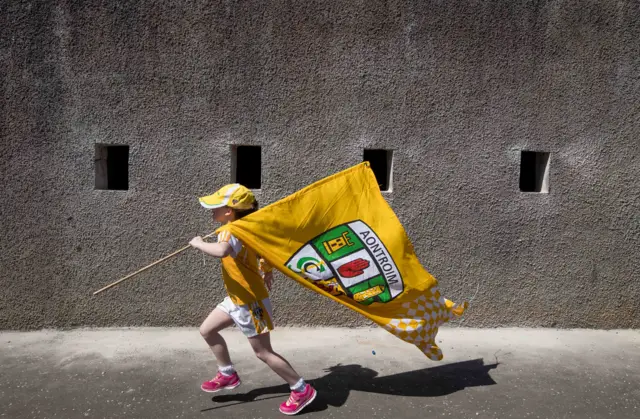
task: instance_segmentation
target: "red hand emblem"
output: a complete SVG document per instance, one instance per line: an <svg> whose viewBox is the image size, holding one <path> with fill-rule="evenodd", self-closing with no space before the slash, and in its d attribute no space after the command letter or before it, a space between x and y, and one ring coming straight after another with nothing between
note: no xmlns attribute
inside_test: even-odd
<svg viewBox="0 0 640 419"><path fill-rule="evenodd" d="M363 274L365 269L370 266L370 262L364 259L360 258L353 261L347 263L339 267L338 271L342 277L349 278L355 277Z"/></svg>

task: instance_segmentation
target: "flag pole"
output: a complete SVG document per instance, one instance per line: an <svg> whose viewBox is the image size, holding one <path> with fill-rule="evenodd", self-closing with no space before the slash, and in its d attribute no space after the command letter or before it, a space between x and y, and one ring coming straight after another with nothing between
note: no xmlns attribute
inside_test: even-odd
<svg viewBox="0 0 640 419"><path fill-rule="evenodd" d="M108 285L94 292L93 295L96 295L136 275L162 262L167 260L188 249L192 246L191 245L187 245L166 256L142 268L137 271L130 274ZM203 239L213 236L216 232L213 232L203 237Z"/></svg>

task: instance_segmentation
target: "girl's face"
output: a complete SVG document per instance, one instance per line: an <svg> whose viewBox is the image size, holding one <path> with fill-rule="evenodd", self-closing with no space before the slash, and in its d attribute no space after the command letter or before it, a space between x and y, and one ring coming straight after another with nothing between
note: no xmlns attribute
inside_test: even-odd
<svg viewBox="0 0 640 419"><path fill-rule="evenodd" d="M225 207L216 208L212 209L212 217L214 221L223 224L233 221L234 215L233 209L225 206Z"/></svg>

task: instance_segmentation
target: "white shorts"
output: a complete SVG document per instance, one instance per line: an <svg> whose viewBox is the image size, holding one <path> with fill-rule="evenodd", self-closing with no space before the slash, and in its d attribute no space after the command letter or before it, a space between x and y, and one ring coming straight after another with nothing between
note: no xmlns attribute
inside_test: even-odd
<svg viewBox="0 0 640 419"><path fill-rule="evenodd" d="M234 304L230 297L226 297L217 307L230 316L246 337L253 337L273 330L272 313L271 303L269 298L247 305L239 305Z"/></svg>

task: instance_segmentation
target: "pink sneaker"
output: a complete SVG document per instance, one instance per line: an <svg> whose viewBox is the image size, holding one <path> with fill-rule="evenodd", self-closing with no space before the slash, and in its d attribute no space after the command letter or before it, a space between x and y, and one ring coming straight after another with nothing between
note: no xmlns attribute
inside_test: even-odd
<svg viewBox="0 0 640 419"><path fill-rule="evenodd" d="M313 402L317 394L317 392L311 385L307 384L303 392L292 391L290 396L288 400L280 405L279 411L286 415L294 415L300 412L306 407Z"/></svg>
<svg viewBox="0 0 640 419"><path fill-rule="evenodd" d="M212 380L203 382L201 386L201 389L206 392L213 393L226 389L233 389L237 387L241 384L238 374L234 372L233 375L227 376L223 375L220 371Z"/></svg>

